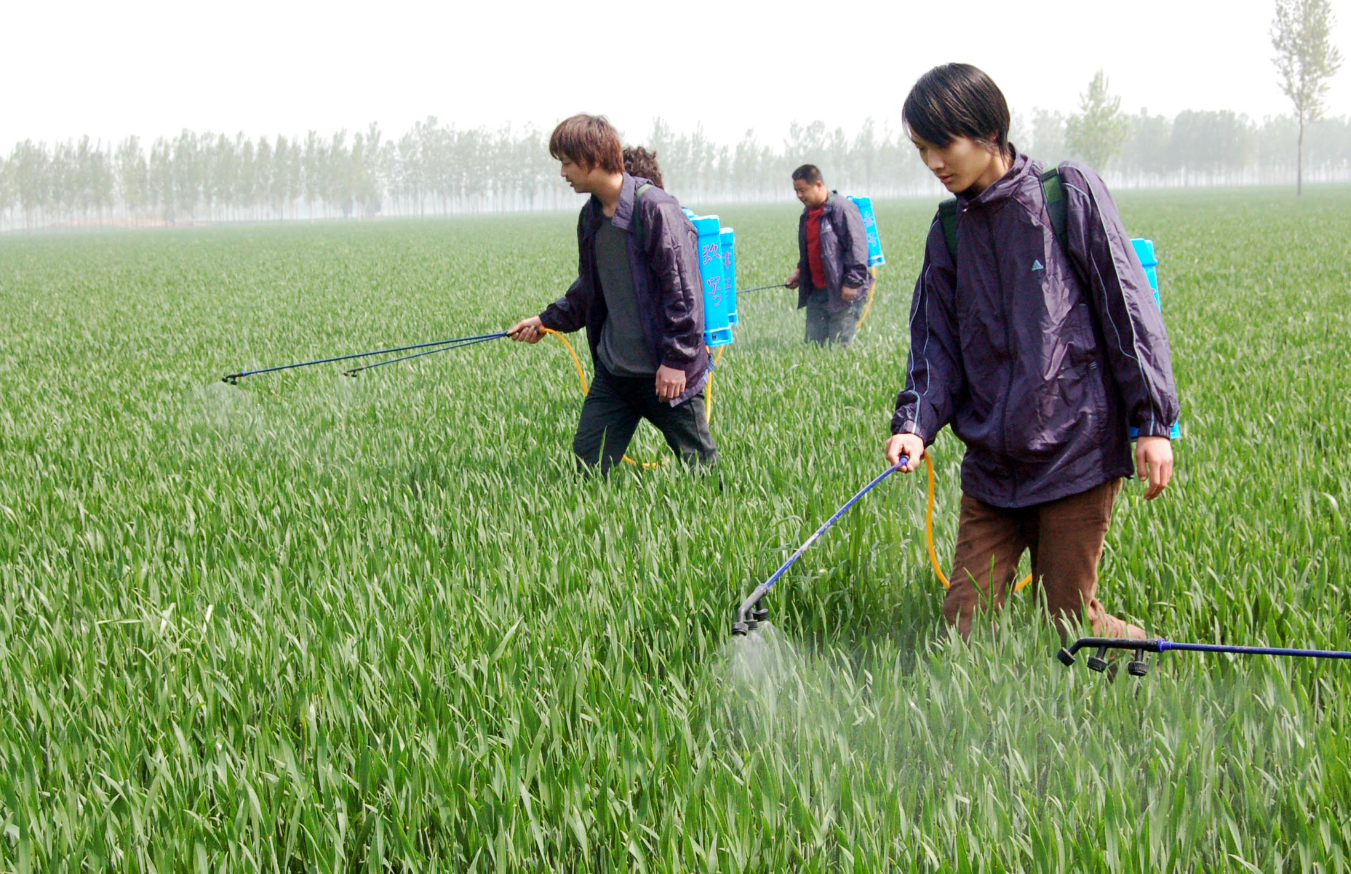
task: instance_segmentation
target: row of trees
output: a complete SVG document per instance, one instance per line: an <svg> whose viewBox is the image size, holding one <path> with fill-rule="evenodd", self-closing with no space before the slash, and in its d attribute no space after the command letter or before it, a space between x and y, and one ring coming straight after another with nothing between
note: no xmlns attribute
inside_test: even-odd
<svg viewBox="0 0 1351 874"><path fill-rule="evenodd" d="M543 134L536 129L460 130L429 117L394 140L385 139L375 124L349 138L346 130L325 139L312 130L302 141L184 132L171 140L158 139L146 150L135 136L114 146L82 139L53 146L26 140L0 161L0 228L98 221L267 220L555 208L573 201L560 183ZM1094 75L1074 115L1036 109L1028 119L1015 116L1010 139L1043 160L1083 159L1118 186L1269 183L1351 179L1351 120L1323 117L1328 87L1343 58L1330 39L1335 19L1329 0L1276 0L1271 36L1280 87L1292 103L1293 114L1256 121L1231 111L1183 111L1171 119L1142 110L1135 116L1124 115L1103 71ZM807 161L822 166L834 186L881 197L936 192L938 187L903 135L868 118L854 135L818 122L792 125L780 148L761 143L752 129L735 146L716 144L701 132L677 134L659 119L644 143L657 153L667 185L689 203L736 199L787 199L790 169Z"/></svg>
<svg viewBox="0 0 1351 874"><path fill-rule="evenodd" d="M1300 169L1299 124L1290 116L1269 117L1258 123L1234 111L1183 111L1172 118L1142 110L1130 116L1119 112L1094 116L1099 101L1090 99L1087 111L1068 116L1038 109L1021 129L1014 127L1013 142L1027 144L1029 154L1051 161L1079 159L1097 168L1116 186L1157 187L1196 185L1279 184L1295 182ZM1339 181L1351 178L1351 118L1335 117L1308 124L1304 137L1304 177L1318 181Z"/></svg>
<svg viewBox="0 0 1351 874"><path fill-rule="evenodd" d="M116 221L143 223L258 221L561 208L575 202L548 153L546 135L535 129L461 130L428 117L396 139L385 138L374 124L363 132L273 139L191 132L145 145L135 136L113 145L85 139L49 145L24 140L0 161L0 228ZM1011 140L1032 155L1053 162L1075 157L1101 169L1116 186L1161 186L1292 182L1296 177L1299 130L1294 118L1280 116L1257 122L1230 111L1185 111L1172 118L1143 111L1130 116L1116 112L1094 120L1091 102L1077 115L1040 110L1016 119ZM718 145L700 131L678 134L659 119L646 137L632 138L656 150L669 187L688 202L786 199L792 194L786 180L794 167L808 160L821 165L833 187L885 197L938 193L935 184L903 134L868 119L854 134L816 122L792 125L786 140L774 147L749 130L736 145ZM1304 175L1318 181L1351 180L1351 118L1337 117L1309 124L1304 135Z"/></svg>

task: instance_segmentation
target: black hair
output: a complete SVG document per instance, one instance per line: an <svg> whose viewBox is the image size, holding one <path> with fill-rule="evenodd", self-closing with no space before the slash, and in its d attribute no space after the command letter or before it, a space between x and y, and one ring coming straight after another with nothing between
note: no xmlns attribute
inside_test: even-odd
<svg viewBox="0 0 1351 874"><path fill-rule="evenodd" d="M1005 97L990 77L981 70L969 64L952 63L937 66L922 75L912 88L903 105L903 123L912 137L917 136L937 147L946 147L959 137L967 137L1006 157L1012 155L1009 144L1010 114Z"/></svg>
<svg viewBox="0 0 1351 874"><path fill-rule="evenodd" d="M804 181L810 184L815 184L823 181L823 177L818 167L811 164L804 164L793 171L792 176L792 181Z"/></svg>

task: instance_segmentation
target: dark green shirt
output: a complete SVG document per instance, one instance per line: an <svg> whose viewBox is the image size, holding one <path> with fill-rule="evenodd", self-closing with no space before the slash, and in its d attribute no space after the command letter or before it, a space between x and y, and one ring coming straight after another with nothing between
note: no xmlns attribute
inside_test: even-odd
<svg viewBox="0 0 1351 874"><path fill-rule="evenodd" d="M601 364L615 376L641 377L655 375L657 368L646 343L627 251L627 233L614 227L610 218L604 216L594 237L597 270L608 314L603 325L597 351Z"/></svg>

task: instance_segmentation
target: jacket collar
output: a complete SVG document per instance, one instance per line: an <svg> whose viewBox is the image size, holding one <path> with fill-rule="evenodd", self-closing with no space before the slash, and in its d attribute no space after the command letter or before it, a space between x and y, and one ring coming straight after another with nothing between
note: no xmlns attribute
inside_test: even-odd
<svg viewBox="0 0 1351 874"><path fill-rule="evenodd" d="M838 207L838 203L840 196L837 191L830 191L825 201L821 205L822 212L832 211ZM804 218L812 212L815 208L804 205L802 215Z"/></svg>
<svg viewBox="0 0 1351 874"><path fill-rule="evenodd" d="M1029 159L1011 146L1013 151L1014 159L1009 171L1002 177L979 194L974 196L964 192L957 195L958 202L965 208L994 206L1010 198L1021 186L1033 168Z"/></svg>
<svg viewBox="0 0 1351 874"><path fill-rule="evenodd" d="M627 231L632 223L636 201L636 192L639 184L648 180L640 180L625 171L618 204L614 215L611 219L612 225L617 229ZM587 237L594 232L604 217L603 208L598 198L593 194L588 202L589 220L586 230Z"/></svg>

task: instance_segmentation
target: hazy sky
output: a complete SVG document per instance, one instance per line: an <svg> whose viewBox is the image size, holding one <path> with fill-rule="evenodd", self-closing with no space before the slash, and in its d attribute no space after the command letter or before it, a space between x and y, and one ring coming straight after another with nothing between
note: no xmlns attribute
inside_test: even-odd
<svg viewBox="0 0 1351 874"><path fill-rule="evenodd" d="M1096 69L1104 69L1128 113L1143 107L1169 116L1183 109L1233 109L1257 119L1289 110L1277 85L1268 32L1275 0L1131 0L1112 4L1066 0L951 0L947 2L724 2L534 3L492 2L416 4L392 0L368 4L261 2L57 2L8 4L0 108L0 151L25 138L50 141L87 135L117 139L133 132L147 139L188 129L270 136L363 129L372 120L394 136L428 114L461 127L533 124L544 129L575 111L607 113L631 140L641 140L659 115L681 132L699 125L716 141L735 142L749 126L777 145L791 120L821 119L852 131L868 116L898 128L900 105L916 77L936 63L959 60L982 66L1003 88L1015 113L1029 117L1034 106L1071 111ZM1350 61L1332 84L1330 114L1351 114ZM1335 41L1351 59L1351 0L1332 0L1337 19Z"/></svg>

